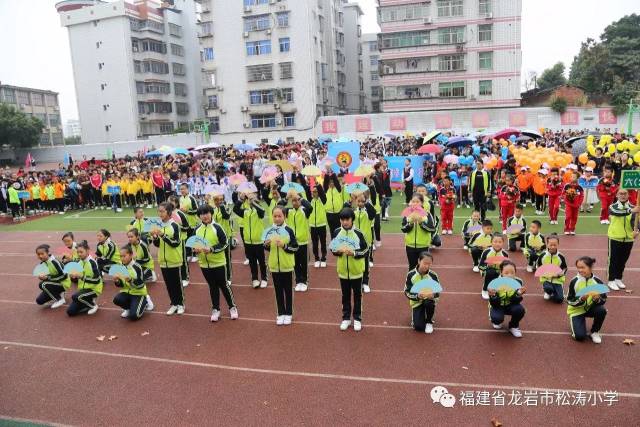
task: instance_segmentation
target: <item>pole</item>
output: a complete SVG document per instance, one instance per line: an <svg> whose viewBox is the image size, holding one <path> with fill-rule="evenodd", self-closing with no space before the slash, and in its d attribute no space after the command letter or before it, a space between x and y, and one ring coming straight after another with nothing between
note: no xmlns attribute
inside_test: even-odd
<svg viewBox="0 0 640 427"><path fill-rule="evenodd" d="M639 106L633 103L633 98L631 98L628 105L628 121L627 132L628 136L633 134L632 127L633 114L637 112L640 112L640 110Z"/></svg>

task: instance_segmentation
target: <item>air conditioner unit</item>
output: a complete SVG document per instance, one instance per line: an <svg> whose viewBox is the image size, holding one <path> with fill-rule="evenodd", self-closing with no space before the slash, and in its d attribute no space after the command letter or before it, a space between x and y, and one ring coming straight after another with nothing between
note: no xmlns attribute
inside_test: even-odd
<svg viewBox="0 0 640 427"><path fill-rule="evenodd" d="M272 34L272 30L271 29L267 29L266 32L267 35L271 35Z"/></svg>
<svg viewBox="0 0 640 427"><path fill-rule="evenodd" d="M241 108L241 112L247 112L249 111L249 107L245 106L242 106Z"/></svg>
<svg viewBox="0 0 640 427"><path fill-rule="evenodd" d="M426 25L428 25L432 24L432 17L427 17L423 19L423 23Z"/></svg>
<svg viewBox="0 0 640 427"><path fill-rule="evenodd" d="M486 13L485 19L493 19L493 13L488 13L487 15Z"/></svg>
<svg viewBox="0 0 640 427"><path fill-rule="evenodd" d="M249 36L249 32L244 32L243 35L244 38L248 38Z"/></svg>
<svg viewBox="0 0 640 427"><path fill-rule="evenodd" d="M227 111L225 109L221 109L220 112L222 114L226 114Z"/></svg>
<svg viewBox="0 0 640 427"><path fill-rule="evenodd" d="M217 86L216 89L220 92L224 91L224 88L221 86Z"/></svg>
<svg viewBox="0 0 640 427"><path fill-rule="evenodd" d="M249 128L252 126L248 123L243 123L243 127L245 128Z"/></svg>
<svg viewBox="0 0 640 427"><path fill-rule="evenodd" d="M252 10L250 6L245 6L244 11L244 13L250 13Z"/></svg>
<svg viewBox="0 0 640 427"><path fill-rule="evenodd" d="M278 110L279 108L280 110L280 104L275 104L273 105L274 109Z"/></svg>

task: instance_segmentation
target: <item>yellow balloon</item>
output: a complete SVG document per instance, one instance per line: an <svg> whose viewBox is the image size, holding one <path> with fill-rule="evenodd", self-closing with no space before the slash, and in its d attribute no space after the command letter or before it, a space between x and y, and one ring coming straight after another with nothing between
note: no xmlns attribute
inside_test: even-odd
<svg viewBox="0 0 640 427"><path fill-rule="evenodd" d="M607 152L605 154L604 152L604 156L605 158L609 158L611 157L611 153Z"/></svg>
<svg viewBox="0 0 640 427"><path fill-rule="evenodd" d="M640 152L637 152L634 156L633 158L636 163L640 164Z"/></svg>
<svg viewBox="0 0 640 427"><path fill-rule="evenodd" d="M596 151L594 147L592 145L587 147L587 150L590 155L595 156Z"/></svg>
<svg viewBox="0 0 640 427"><path fill-rule="evenodd" d="M592 135L588 135L586 140L588 144L593 144L594 138L594 136Z"/></svg>
<svg viewBox="0 0 640 427"><path fill-rule="evenodd" d="M632 160L631 158L627 160L628 165L631 165L629 166L633 165L633 158Z"/></svg>
<svg viewBox="0 0 640 427"><path fill-rule="evenodd" d="M624 151L624 147L625 148L623 143L622 142L617 144L616 143L616 147L617 151Z"/></svg>
<svg viewBox="0 0 640 427"><path fill-rule="evenodd" d="M615 144L610 144L608 147L608 152L612 154L616 152L616 148Z"/></svg>

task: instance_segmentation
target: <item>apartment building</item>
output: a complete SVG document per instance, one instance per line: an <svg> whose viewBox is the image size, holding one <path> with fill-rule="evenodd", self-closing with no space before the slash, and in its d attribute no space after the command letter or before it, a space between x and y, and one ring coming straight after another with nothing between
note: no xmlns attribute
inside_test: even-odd
<svg viewBox="0 0 640 427"><path fill-rule="evenodd" d="M361 41L362 33L360 20L363 13L358 3L348 3L343 6L344 12L344 32L345 36L346 74L346 110L342 113L349 114L365 113L365 102L363 73L364 69L363 58L363 50Z"/></svg>
<svg viewBox="0 0 640 427"><path fill-rule="evenodd" d="M58 93L53 91L0 84L0 103L5 103L14 107L25 114L36 118L43 122L44 126L39 143L40 146L45 146L64 145L64 139L58 97Z"/></svg>
<svg viewBox="0 0 640 427"><path fill-rule="evenodd" d="M383 88L383 108L384 112L520 106L521 42L521 0L378 0L378 19L381 29L378 46L381 52L381 80Z"/></svg>
<svg viewBox="0 0 640 427"><path fill-rule="evenodd" d="M361 43L363 55L363 94L365 101L365 113L377 113L381 112L382 89L380 81L379 67L380 63L380 51L378 48L378 34L371 33L369 34L363 34Z"/></svg>

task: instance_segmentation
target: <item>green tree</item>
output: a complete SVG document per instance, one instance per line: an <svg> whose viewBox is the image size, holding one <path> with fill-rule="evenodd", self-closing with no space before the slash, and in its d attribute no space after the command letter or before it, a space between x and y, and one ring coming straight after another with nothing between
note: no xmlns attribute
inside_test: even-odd
<svg viewBox="0 0 640 427"><path fill-rule="evenodd" d="M15 148L30 147L38 144L44 125L41 120L27 115L6 104L0 104L0 145L7 145Z"/></svg>
<svg viewBox="0 0 640 427"><path fill-rule="evenodd" d="M558 62L550 68L544 70L540 76L537 80L537 85L539 89L548 89L563 85L567 83L566 77L564 75L565 70L565 66L562 62Z"/></svg>

